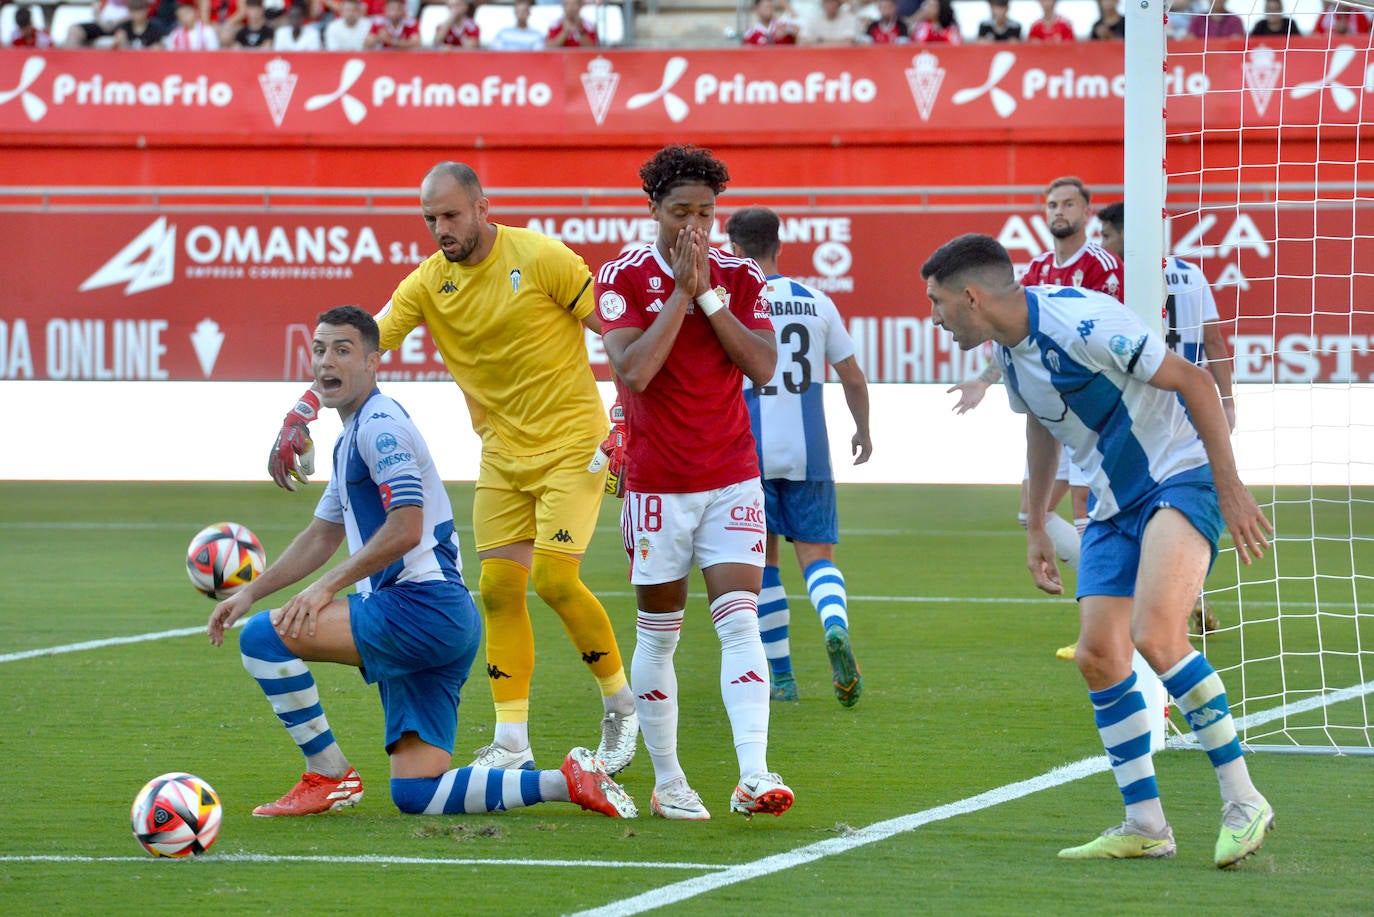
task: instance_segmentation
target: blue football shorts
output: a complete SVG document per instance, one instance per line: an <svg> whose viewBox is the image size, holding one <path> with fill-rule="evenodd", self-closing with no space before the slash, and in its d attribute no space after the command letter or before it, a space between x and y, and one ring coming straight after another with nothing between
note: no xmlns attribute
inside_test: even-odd
<svg viewBox="0 0 1374 917"><path fill-rule="evenodd" d="M1211 549L1209 570L1218 553L1218 540L1224 526L1209 465L1176 475L1162 482L1140 502L1106 520L1089 522L1082 538L1077 583L1077 599L1090 595L1133 596L1140 557L1140 547L1145 527L1157 509L1172 508L1180 511L1207 540Z"/></svg>
<svg viewBox="0 0 1374 917"><path fill-rule="evenodd" d="M783 479L764 479L766 525L769 532L785 536L788 540L817 544L836 544L838 540L838 526L836 492L833 481L795 481Z"/></svg>
<svg viewBox="0 0 1374 917"><path fill-rule="evenodd" d="M404 732L413 731L426 743L453 752L460 691L468 677L481 641L481 619L469 591L459 582L398 583L366 595L356 593L349 595L351 622L354 640L362 660L364 681L378 685L385 721L385 746L389 752Z"/></svg>

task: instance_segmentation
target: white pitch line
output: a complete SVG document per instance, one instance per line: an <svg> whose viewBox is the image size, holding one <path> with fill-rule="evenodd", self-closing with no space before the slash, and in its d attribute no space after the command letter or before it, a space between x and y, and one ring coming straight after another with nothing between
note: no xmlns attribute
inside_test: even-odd
<svg viewBox="0 0 1374 917"><path fill-rule="evenodd" d="M309 855L277 855L242 853L227 853L186 859L206 864L225 863L314 863L364 865L483 866L630 868L702 871L717 871L729 868L729 864L709 863L539 859L457 858L411 857L363 854L347 856ZM52 862L64 863L149 862L149 856L0 855L0 863L29 863Z"/></svg>
<svg viewBox="0 0 1374 917"><path fill-rule="evenodd" d="M573 917L624 917L667 906L734 884L796 867L815 860L839 854L907 832L933 822L971 813L1109 770L1110 766L1106 756L1096 756L1056 768L1039 776L1007 785L955 802L870 825L845 836L828 839L706 875L691 878L600 907L577 912Z"/></svg>

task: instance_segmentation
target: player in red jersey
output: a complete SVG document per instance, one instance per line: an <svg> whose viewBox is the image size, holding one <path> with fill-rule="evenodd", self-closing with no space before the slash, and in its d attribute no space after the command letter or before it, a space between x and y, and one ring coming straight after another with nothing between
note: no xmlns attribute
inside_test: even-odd
<svg viewBox="0 0 1374 917"><path fill-rule="evenodd" d="M651 811L669 819L704 820L710 813L688 784L677 754L678 693L673 658L681 628L692 564L701 567L721 648L721 693L732 729L740 776L729 806L736 812L781 814L793 803L793 794L766 762L769 713L768 667L758 628L757 608L764 558L765 521L757 455L742 391L744 376L759 385L770 381L776 362L776 345L761 270L752 262L709 247L717 198L730 178L725 166L704 148L668 145L639 170L659 234L654 245L633 249L600 268L594 289L606 353L615 372L627 425L628 474L622 524L638 606L637 642L630 671L642 733L656 773Z"/></svg>

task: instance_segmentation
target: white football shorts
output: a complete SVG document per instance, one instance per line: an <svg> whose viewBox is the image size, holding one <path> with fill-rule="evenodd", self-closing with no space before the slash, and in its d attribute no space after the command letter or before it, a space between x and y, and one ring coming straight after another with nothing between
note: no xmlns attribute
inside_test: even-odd
<svg viewBox="0 0 1374 917"><path fill-rule="evenodd" d="M631 584L654 585L684 579L695 565L703 569L722 563L740 563L760 567L764 566L766 525L761 479L755 478L710 491L691 493L653 493L626 491L622 512L622 531L625 547L631 559Z"/></svg>

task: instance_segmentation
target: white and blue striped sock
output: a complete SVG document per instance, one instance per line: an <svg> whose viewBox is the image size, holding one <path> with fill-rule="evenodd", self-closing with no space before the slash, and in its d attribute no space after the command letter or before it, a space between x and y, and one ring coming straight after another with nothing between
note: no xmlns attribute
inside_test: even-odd
<svg viewBox="0 0 1374 917"><path fill-rule="evenodd" d="M1260 797L1249 776L1224 687L1220 677L1204 656L1194 650L1165 672L1161 679L1212 763L1219 779L1222 797L1227 801L1251 801Z"/></svg>
<svg viewBox="0 0 1374 917"><path fill-rule="evenodd" d="M1137 676L1133 671L1126 679L1107 688L1088 693L1094 709L1094 717L1116 781L1126 806L1127 820L1151 832L1163 831L1165 824L1151 753L1151 729L1144 696L1136 686Z"/></svg>
<svg viewBox="0 0 1374 917"><path fill-rule="evenodd" d="M561 772L514 769L495 769L477 766L470 766L451 770L435 778L391 778L392 799L402 812L409 814L453 814L495 812L533 805L545 801L546 797L541 788L541 780L557 781L558 785L567 786Z"/></svg>
<svg viewBox="0 0 1374 917"><path fill-rule="evenodd" d="M771 672L776 676L792 673L789 635L790 609L780 576L780 568L775 565L765 565L763 572L762 588L759 595L759 626L762 640Z"/></svg>
<svg viewBox="0 0 1374 917"><path fill-rule="evenodd" d="M332 777L343 777L347 770L347 763L338 747L323 710L315 681L305 662L290 652L272 626L269 611L262 611L252 617L244 627L240 640L241 659L245 668L255 679L268 698L279 720L306 757L308 769Z"/></svg>
<svg viewBox="0 0 1374 917"><path fill-rule="evenodd" d="M804 575L809 597L821 619L823 630L837 624L848 631L847 597L845 580L842 573L831 560L822 559L813 562L804 570Z"/></svg>

